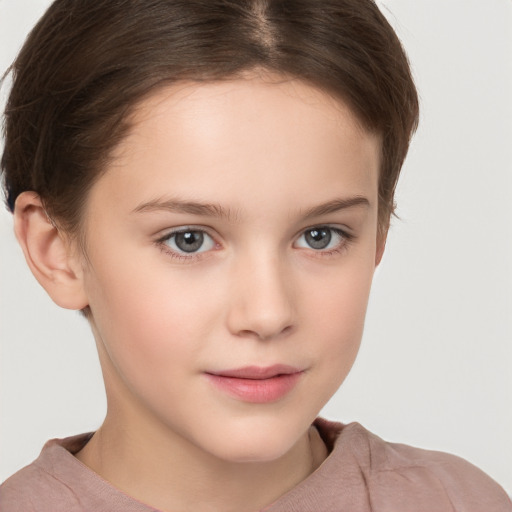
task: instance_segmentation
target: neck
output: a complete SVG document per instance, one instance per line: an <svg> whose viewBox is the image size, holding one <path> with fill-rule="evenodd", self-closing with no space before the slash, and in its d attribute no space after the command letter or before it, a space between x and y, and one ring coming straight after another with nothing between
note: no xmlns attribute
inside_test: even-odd
<svg viewBox="0 0 512 512"><path fill-rule="evenodd" d="M193 445L183 437L157 428L125 428L130 422L120 422L112 415L107 415L105 422L82 451L77 454L77 458L116 487L136 499L165 512L177 511L212 512L253 512L269 505L310 475L327 456L327 450L315 428L311 427L288 452L273 461L240 463L221 460Z"/></svg>

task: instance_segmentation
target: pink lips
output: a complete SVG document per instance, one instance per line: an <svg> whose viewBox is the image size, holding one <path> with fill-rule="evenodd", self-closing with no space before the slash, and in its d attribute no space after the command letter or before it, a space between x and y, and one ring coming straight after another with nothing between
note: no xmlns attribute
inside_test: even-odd
<svg viewBox="0 0 512 512"><path fill-rule="evenodd" d="M295 386L303 373L304 371L287 365L274 365L269 367L250 366L241 368L216 372L207 372L206 375L212 384L229 395L247 402L256 403L266 403L278 401L291 391Z"/></svg>

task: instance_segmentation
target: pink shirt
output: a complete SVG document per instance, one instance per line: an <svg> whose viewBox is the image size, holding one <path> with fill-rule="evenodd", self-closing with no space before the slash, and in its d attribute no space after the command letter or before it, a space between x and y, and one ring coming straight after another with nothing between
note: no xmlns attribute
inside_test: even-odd
<svg viewBox="0 0 512 512"><path fill-rule="evenodd" d="M464 460L449 454L418 449L404 445L385 442L356 423L345 425L318 419L315 424L331 453L316 471L293 489L264 509L264 512L506 512L512 512L512 503L502 488L483 472ZM87 443L92 434L85 434L61 440L52 440L46 444L37 460L11 477L0 486L0 512L149 512L157 510L137 501L114 487L72 456Z"/></svg>

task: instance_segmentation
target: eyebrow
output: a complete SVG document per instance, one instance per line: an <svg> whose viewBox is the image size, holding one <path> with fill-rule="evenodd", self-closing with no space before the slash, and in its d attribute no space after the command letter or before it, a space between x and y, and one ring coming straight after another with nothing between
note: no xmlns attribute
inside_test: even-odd
<svg viewBox="0 0 512 512"><path fill-rule="evenodd" d="M223 218L229 220L234 219L238 217L237 212L214 203L206 203L176 199L158 199L143 203L134 209L133 213L161 211L169 211L175 213L182 213L200 216ZM308 209L301 213L304 219L308 219L336 212L342 210L355 207L361 207L370 208L370 202L366 197L360 196L348 197L350 198L335 199Z"/></svg>
<svg viewBox="0 0 512 512"><path fill-rule="evenodd" d="M308 219L336 212L342 210L355 207L361 207L370 208L370 202L366 197L360 196L356 196L352 197L340 199L335 199L317 206L310 208L303 213L305 219Z"/></svg>
<svg viewBox="0 0 512 512"><path fill-rule="evenodd" d="M160 211L169 211L175 213L182 213L200 216L208 216L222 218L230 220L236 217L235 212L220 205L212 203L206 203L191 201L185 201L177 199L170 199L168 200L158 199L143 203L134 209L132 213Z"/></svg>

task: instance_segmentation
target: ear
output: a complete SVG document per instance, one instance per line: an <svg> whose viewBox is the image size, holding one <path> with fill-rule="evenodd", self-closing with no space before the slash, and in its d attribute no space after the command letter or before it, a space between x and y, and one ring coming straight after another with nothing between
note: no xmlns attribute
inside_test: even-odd
<svg viewBox="0 0 512 512"><path fill-rule="evenodd" d="M55 303L64 308L78 310L85 308L89 304L84 290L82 266L77 253L73 248L69 241L49 219L38 195L34 192L24 192L17 197L14 213L14 228L17 239L22 248L27 262L33 274Z"/></svg>
<svg viewBox="0 0 512 512"><path fill-rule="evenodd" d="M377 239L375 259L375 267L377 267L380 263L384 254L385 248L386 247L387 235L388 231L386 227L386 229L383 233L379 231L377 235Z"/></svg>

